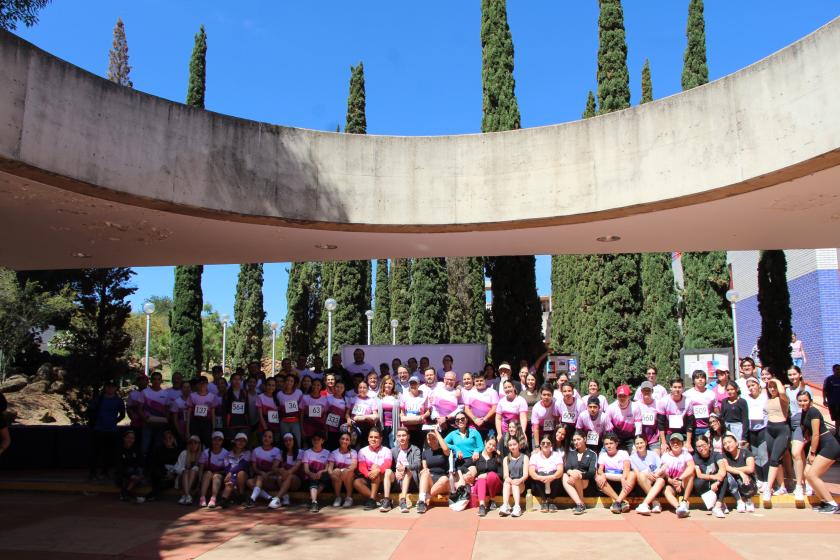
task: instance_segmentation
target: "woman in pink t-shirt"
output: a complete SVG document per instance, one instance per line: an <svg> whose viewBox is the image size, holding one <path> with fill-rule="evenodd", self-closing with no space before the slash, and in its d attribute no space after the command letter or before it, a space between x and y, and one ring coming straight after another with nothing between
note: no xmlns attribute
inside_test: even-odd
<svg viewBox="0 0 840 560"><path fill-rule="evenodd" d="M556 512L557 507L553 500L559 496L562 486L562 479L564 468L564 455L562 451L555 450L551 434L545 433L539 441L539 449L535 450L530 458L529 465L530 487L534 496L541 500L541 513Z"/></svg>
<svg viewBox="0 0 840 560"><path fill-rule="evenodd" d="M351 438L349 433L344 432L340 434L338 442L338 448L333 451L330 455L327 471L332 481L333 488L335 497L333 507L342 507L347 508L352 507L353 503L352 495L353 491L353 481L358 461L357 452L351 448ZM341 497L341 491L343 485L346 495L343 503Z"/></svg>
<svg viewBox="0 0 840 560"><path fill-rule="evenodd" d="M669 445L670 449L662 454L659 472L666 480L666 485L664 491L665 498L675 509L678 518L689 517L689 505L688 501L692 490L695 476L695 466L693 458L684 448L684 436L678 432L674 432L669 437Z"/></svg>
<svg viewBox="0 0 840 560"><path fill-rule="evenodd" d="M517 395L514 385L511 381L505 380L502 385L504 396L500 398L497 404L495 417L496 429L496 439L500 442L508 431L508 425L511 420L518 420L520 426L527 426L528 404L521 396Z"/></svg>
<svg viewBox="0 0 840 560"><path fill-rule="evenodd" d="M618 448L619 444L619 439L614 432L609 432L603 436L604 450L599 453L597 472L595 478L596 484L601 492L614 500L609 510L615 514L628 513L631 505L625 499L635 486L636 478L630 464L630 457L626 450ZM621 492L616 492L611 483L619 483Z"/></svg>

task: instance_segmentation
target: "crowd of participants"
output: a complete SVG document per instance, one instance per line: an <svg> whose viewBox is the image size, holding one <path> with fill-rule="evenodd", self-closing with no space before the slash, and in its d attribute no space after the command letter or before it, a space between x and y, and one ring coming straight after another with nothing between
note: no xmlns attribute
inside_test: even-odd
<svg viewBox="0 0 840 560"><path fill-rule="evenodd" d="M290 504L290 492L306 490L311 512L323 507L322 492L331 493L333 508L352 508L354 492L363 496L365 510L426 512L432 497L448 494L450 508L461 511L471 504L482 517L495 508L500 516L522 516L526 495L533 496L542 512L557 512L557 497L570 497L572 514L585 514L584 494L606 496L615 515L630 512L630 493L642 496L634 511L643 515L661 513L665 501L680 518L689 516L689 497L698 496L710 514L723 519L729 512L725 499L730 495L738 512L753 512L755 499L766 502L790 491L798 502L815 494L821 501L814 509L824 513L840 512L822 477L840 455L837 434L829 432L797 365L786 372L790 383L786 387L768 367L759 371L750 357L740 360L738 379L732 380L729 371L717 370L711 381L703 371L693 371L690 388L679 377L659 385L656 367L650 367L635 391L625 384L618 387L611 403L594 380L581 385L581 395L564 373L543 381L538 371L544 356L532 368L523 362L515 375L509 363L488 364L483 371L457 374L450 355L437 370L424 359L371 366L357 348L353 363L344 365L337 354L326 371L318 358L310 369L302 355L294 366L285 359L277 376L266 376L255 362L225 378L220 367L212 370L212 380L199 376L188 381L175 372L170 388L163 388L160 372L139 377L125 404L111 381L91 404L90 416L93 436L92 476L101 477L112 467L122 500L141 502L159 499L163 491L175 487L181 504L212 508L266 506L274 510ZM824 398L836 423L840 414L840 364L826 381ZM119 437L116 425L127 413L132 428ZM152 490L143 496L137 491L148 483ZM391 503L392 491L398 493L398 503Z"/></svg>

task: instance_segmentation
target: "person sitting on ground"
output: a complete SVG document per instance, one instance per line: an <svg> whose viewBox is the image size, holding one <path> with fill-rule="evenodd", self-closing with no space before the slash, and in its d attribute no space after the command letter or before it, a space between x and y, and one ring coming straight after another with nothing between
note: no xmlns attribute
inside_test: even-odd
<svg viewBox="0 0 840 560"><path fill-rule="evenodd" d="M639 487L643 491L645 496L642 502L636 507L636 512L642 515L648 515L652 513L661 513L661 503L655 499L663 489L666 481L663 477L657 475L660 464L660 455L647 447L649 438L642 433L634 439L634 452L630 455L631 466L636 476L636 481Z"/></svg>
<svg viewBox="0 0 840 560"><path fill-rule="evenodd" d="M417 513L422 514L426 512L429 498L441 494L448 494L450 490L450 481L448 473L449 466L450 448L438 430L429 430L426 434L426 445L421 453L422 461L417 508Z"/></svg>
<svg viewBox="0 0 840 560"><path fill-rule="evenodd" d="M272 430L264 430L261 437L262 445L252 450L251 455L251 477L247 481L247 486L252 492L242 507L249 508L255 507L257 499L262 498L267 500L274 501L267 491L279 487L279 468L281 453L279 449L273 445L274 438Z"/></svg>
<svg viewBox="0 0 840 560"><path fill-rule="evenodd" d="M145 502L145 497L139 496L135 493L135 488L143 481L143 470L140 456L135 447L136 436L134 430L127 430L123 436L123 444L118 454L118 458L116 468L116 483L120 490L120 500L125 501L134 501L139 504Z"/></svg>
<svg viewBox="0 0 840 560"><path fill-rule="evenodd" d="M408 494L412 487L417 490L419 483L419 472L421 468L421 451L415 446L410 444L408 430L401 426L396 432L396 445L391 449L392 455L392 467L384 472L383 483L383 489L385 497L380 511L385 512L391 510L390 490L392 482L399 485L399 506L401 513L409 513Z"/></svg>
<svg viewBox="0 0 840 560"><path fill-rule="evenodd" d="M220 431L214 431L212 435L210 448L204 450L201 456L199 463L201 467L201 486L199 500L199 507L207 507L211 509L215 508L217 504L217 499L220 495L226 469L226 464L228 452L223 446L224 440L224 434ZM208 489L211 490L209 501L206 500Z"/></svg>
<svg viewBox="0 0 840 560"><path fill-rule="evenodd" d="M199 473L200 468L199 463L203 450L200 436L194 435L188 437L185 449L179 454L175 469L178 480L178 485L182 493L177 503L184 505L192 505L193 501L193 493L196 492L200 480Z"/></svg>
<svg viewBox="0 0 840 560"><path fill-rule="evenodd" d="M468 467L462 467L462 479L459 483L462 493L466 487L472 487L477 497L479 505L479 516L486 515L488 500L493 500L501 490L501 457L497 450L496 440L491 438L485 443L483 451L479 454L479 458ZM469 489L461 497L469 497Z"/></svg>
<svg viewBox="0 0 840 560"><path fill-rule="evenodd" d="M330 459L330 452L322 447L326 437L322 433L316 432L310 436L312 443L312 447L304 452L302 461L303 465L303 474L309 488L310 500L310 512L317 513L320 508L318 501L318 497L321 492L330 482L330 476L327 471L327 467ZM314 380L313 386L321 381L319 380Z"/></svg>
<svg viewBox="0 0 840 560"><path fill-rule="evenodd" d="M157 499L162 491L174 487L177 479L176 466L181 451L177 444L176 438L171 430L165 430L162 437L162 444L153 449L149 463L149 474L152 485L152 490L148 496L146 496L147 501L152 501Z"/></svg>
<svg viewBox="0 0 840 560"><path fill-rule="evenodd" d="M392 463L391 451L387 448L382 446L382 432L376 427L371 427L368 432L368 445L358 452L358 474L354 481L354 489L361 494L367 496L364 506L364 510L374 510L377 506L377 497L379 489L383 482L385 473L390 467ZM380 507L384 506L386 498L390 504L390 498L384 497Z"/></svg>
<svg viewBox="0 0 840 560"><path fill-rule="evenodd" d="M736 508L739 513L754 512L754 505L751 498L757 493L756 469L755 459L748 447L742 447L740 440L731 433L724 435L723 444L726 459L727 483L731 493L736 497Z"/></svg>
<svg viewBox="0 0 840 560"><path fill-rule="evenodd" d="M249 469L251 461L251 452L247 449L248 435L244 432L240 432L235 435L232 448L227 456L224 481L224 489L222 493L222 507L227 507L230 503L232 493L236 491L240 502L246 495L245 488L249 474Z"/></svg>
<svg viewBox="0 0 840 560"><path fill-rule="evenodd" d="M669 438L669 449L661 455L660 473L666 478L664 493L666 499L674 508L678 518L689 517L689 499L693 486L695 475L695 465L692 457L684 448L684 435L678 432L673 432Z"/></svg>
<svg viewBox="0 0 840 560"><path fill-rule="evenodd" d="M516 517L520 516L522 510L519 499L525 490L525 485L529 475L529 459L520 447L518 439L513 438L508 441L509 452L503 461L503 470L502 505L499 511L499 516L507 516L516 512ZM512 493L513 507L508 504Z"/></svg>
<svg viewBox="0 0 840 560"><path fill-rule="evenodd" d="M706 435L701 435L695 442L695 452L693 456L695 467L694 492L702 498L708 509L716 518L724 518L727 510L723 501L728 489L726 463L726 458L721 454L712 450L710 441ZM712 507L707 504L712 501L703 495L710 491L715 497Z"/></svg>
<svg viewBox="0 0 840 560"><path fill-rule="evenodd" d="M540 500L541 504L540 508L542 513L552 513L558 510L554 500L560 496L564 466L564 452L554 449L551 434L545 433L539 442L539 449L535 450L528 461L529 466L528 470L532 494Z"/></svg>
<svg viewBox="0 0 840 560"><path fill-rule="evenodd" d="M587 412L577 416L576 430L582 430L586 435L586 445L591 449L597 453L603 446L603 439L606 434L612 431L613 426L609 418L601 407L601 402L596 395L590 395L587 400Z"/></svg>
<svg viewBox="0 0 840 560"><path fill-rule="evenodd" d="M631 468L629 455L626 450L618 448L619 439L614 433L610 432L603 436L604 450L599 454L597 472L595 482L601 492L614 500L609 510L614 514L627 513L630 509L630 505L626 498L635 486L635 473ZM619 484L620 491L616 492L613 484ZM629 388L627 395L629 402Z"/></svg>
<svg viewBox="0 0 840 560"><path fill-rule="evenodd" d="M478 430L468 426L466 413L460 412L455 417L455 421L456 429L451 432L444 438L448 448L454 451L453 461L454 469L459 469L463 466L467 466L478 459L480 454L484 448L484 443Z"/></svg>
<svg viewBox="0 0 840 560"><path fill-rule="evenodd" d="M331 452L327 469L331 479L335 497L333 504L335 508L341 507L346 508L353 507L353 481L358 462L357 451L351 448L351 438L349 432L343 431L338 440L338 448ZM343 486L346 496L342 503L341 492Z"/></svg>
<svg viewBox="0 0 840 560"><path fill-rule="evenodd" d="M289 492L298 490L302 486L301 474L303 451L299 449L298 443L293 433L288 432L283 435L282 444L280 451L280 462L277 470L279 486L278 492L269 504L269 509L276 509L281 506L288 506L291 504Z"/></svg>
<svg viewBox="0 0 840 560"><path fill-rule="evenodd" d="M578 515L586 513L586 507L583 501L583 493L595 476L597 465L597 454L586 446L586 432L579 430L572 435L572 449L565 456L565 472L563 476L563 487L575 505L573 514Z"/></svg>

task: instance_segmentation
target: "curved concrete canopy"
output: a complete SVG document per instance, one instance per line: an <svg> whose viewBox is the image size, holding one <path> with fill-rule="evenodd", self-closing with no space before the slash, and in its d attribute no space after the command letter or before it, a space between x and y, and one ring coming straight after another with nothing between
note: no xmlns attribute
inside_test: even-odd
<svg viewBox="0 0 840 560"><path fill-rule="evenodd" d="M22 268L275 261L342 258L812 247L840 245L840 95L840 18L802 40L745 69L707 85L645 105L583 121L502 133L431 137L401 137L337 134L269 125L198 110L118 86L53 57L9 33L0 32L0 265ZM595 238L614 234L622 239L605 245ZM315 245L338 245L338 251L321 251Z"/></svg>

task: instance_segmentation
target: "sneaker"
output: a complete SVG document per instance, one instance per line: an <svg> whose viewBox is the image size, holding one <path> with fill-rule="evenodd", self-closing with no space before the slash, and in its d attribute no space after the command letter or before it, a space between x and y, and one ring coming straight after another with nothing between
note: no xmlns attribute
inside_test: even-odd
<svg viewBox="0 0 840 560"><path fill-rule="evenodd" d="M586 508L585 504L581 503L577 503L575 507L573 513L575 515L580 515L586 513Z"/></svg>
<svg viewBox="0 0 840 560"><path fill-rule="evenodd" d="M621 506L621 513L628 513L630 510L630 505L628 501L624 500L620 502Z"/></svg>
<svg viewBox="0 0 840 560"><path fill-rule="evenodd" d="M416 509L417 513L422 514L426 512L427 508L425 501L418 501Z"/></svg>
<svg viewBox="0 0 840 560"><path fill-rule="evenodd" d="M399 508L401 513L409 513L409 507L406 499L400 499L399 502Z"/></svg>
<svg viewBox="0 0 840 560"><path fill-rule="evenodd" d="M380 509L379 507L380 512L387 512L391 510L392 508L391 498L383 498L381 502Z"/></svg>
<svg viewBox="0 0 840 560"><path fill-rule="evenodd" d="M805 483L805 494L807 497L811 497L815 494L814 493L813 489L809 483Z"/></svg>
<svg viewBox="0 0 840 560"><path fill-rule="evenodd" d="M348 508L352 507L354 502L353 501L352 497L347 496L344 500L342 506L344 508Z"/></svg>
<svg viewBox="0 0 840 560"><path fill-rule="evenodd" d="M192 495L186 495L185 498L184 504L187 505L192 505L193 503L193 499Z"/></svg>
<svg viewBox="0 0 840 560"><path fill-rule="evenodd" d="M644 503L640 503L637 507L635 511L639 514L647 516L650 515L651 511L650 507L646 504Z"/></svg>
<svg viewBox="0 0 840 560"><path fill-rule="evenodd" d="M749 513L754 513L755 509L755 508L754 504L751 499L750 501L746 502L746 512Z"/></svg>
<svg viewBox="0 0 840 560"><path fill-rule="evenodd" d="M145 502L146 500L146 498L142 496L138 496L134 499L137 504L141 504Z"/></svg>
<svg viewBox="0 0 840 560"><path fill-rule="evenodd" d="M784 485L778 487L772 494L774 496L781 496L786 495L789 493Z"/></svg>
<svg viewBox="0 0 840 560"><path fill-rule="evenodd" d="M622 509L620 502L614 501L610 507L610 512L614 514L620 514Z"/></svg>
<svg viewBox="0 0 840 560"><path fill-rule="evenodd" d="M737 513L745 513L746 511L746 506L745 502L741 500L737 500L736 509Z"/></svg>
<svg viewBox="0 0 840 560"><path fill-rule="evenodd" d="M187 497L182 495L178 500L177 503L180 505L185 505L186 503L186 499Z"/></svg>
<svg viewBox="0 0 840 560"><path fill-rule="evenodd" d="M203 508L207 506L206 498L203 496L202 496L199 501L199 507Z"/></svg>
<svg viewBox="0 0 840 560"><path fill-rule="evenodd" d="M712 515L717 518L725 518L725 515L722 509L718 507L714 507L712 510Z"/></svg>
<svg viewBox="0 0 840 560"><path fill-rule="evenodd" d="M764 491L762 495L762 501L766 503L773 501L772 500L772 494L771 490L768 486Z"/></svg>
<svg viewBox="0 0 840 560"><path fill-rule="evenodd" d="M520 506L519 505L515 505L512 510L512 514L511 512L512 517L519 517L522 515L522 511Z"/></svg>
<svg viewBox="0 0 840 560"><path fill-rule="evenodd" d="M540 506L540 512L543 513L548 513L549 509L548 508L548 503L544 501L543 501L541 505Z"/></svg>
<svg viewBox="0 0 840 560"><path fill-rule="evenodd" d="M213 497L209 500L208 504L208 508L213 509L215 509L217 504L216 499L217 498Z"/></svg>
<svg viewBox="0 0 840 560"><path fill-rule="evenodd" d="M320 508L319 503L316 501L312 501L310 505L309 511L313 513L318 513Z"/></svg>
<svg viewBox="0 0 840 560"><path fill-rule="evenodd" d="M493 511L497 509L497 504L494 499L490 501L489 510L492 511Z"/></svg>
<svg viewBox="0 0 840 560"><path fill-rule="evenodd" d="M794 490L794 497L795 501L800 502L804 502L805 499L805 495L803 489L801 485L797 485Z"/></svg>
<svg viewBox="0 0 840 560"><path fill-rule="evenodd" d="M662 512L662 508L660 503L658 500L654 500L651 505L651 509L652 513L656 513L657 514Z"/></svg>
<svg viewBox="0 0 840 560"><path fill-rule="evenodd" d="M500 516L503 517L510 515L511 511L511 510L510 506L506 503L500 507L498 511Z"/></svg>
<svg viewBox="0 0 840 560"><path fill-rule="evenodd" d="M376 509L377 505L374 499L367 499L364 505L364 510L368 511Z"/></svg>
<svg viewBox="0 0 840 560"><path fill-rule="evenodd" d="M332 507L336 508L340 508L342 505L342 500L340 496L336 496L336 497L333 502Z"/></svg>
<svg viewBox="0 0 840 560"><path fill-rule="evenodd" d="M824 503L817 511L820 513L824 513L833 514L837 511L838 507L836 504Z"/></svg>
<svg viewBox="0 0 840 560"><path fill-rule="evenodd" d="M484 504L480 504L478 508L478 516L481 517L485 517L487 514L487 509L485 505Z"/></svg>
<svg viewBox="0 0 840 560"><path fill-rule="evenodd" d="M812 507L812 511L819 511L827 502L821 500L819 503L819 505L813 506Z"/></svg>
<svg viewBox="0 0 840 560"><path fill-rule="evenodd" d="M289 506L290 504L290 497L288 494L284 494L281 499L282 505L285 506Z"/></svg>
<svg viewBox="0 0 840 560"><path fill-rule="evenodd" d="M728 515L730 512L728 506L724 503L723 502L721 508L724 514Z"/></svg>
<svg viewBox="0 0 840 560"><path fill-rule="evenodd" d="M558 511L558 508L556 504L552 502L551 501L548 505L548 507L549 513L553 513Z"/></svg>
<svg viewBox="0 0 840 560"><path fill-rule="evenodd" d="M688 502L682 501L679 506L676 510L676 514L678 518L684 518L689 516L689 511Z"/></svg>
<svg viewBox="0 0 840 560"><path fill-rule="evenodd" d="M267 507L270 509L275 510L280 508L281 506L281 499L276 496L272 498Z"/></svg>
<svg viewBox="0 0 840 560"><path fill-rule="evenodd" d="M256 504L254 500L249 497L246 500L243 504L243 508L248 509L255 507Z"/></svg>

